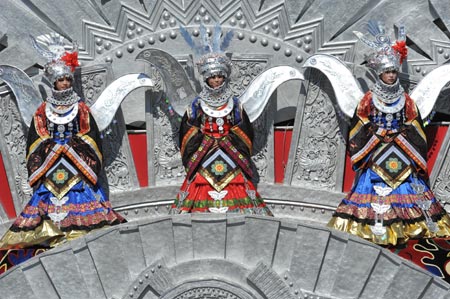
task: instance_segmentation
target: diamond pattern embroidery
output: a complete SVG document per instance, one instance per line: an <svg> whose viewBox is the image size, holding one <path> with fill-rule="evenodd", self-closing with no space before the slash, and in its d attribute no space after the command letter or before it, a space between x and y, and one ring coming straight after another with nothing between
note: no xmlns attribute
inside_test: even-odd
<svg viewBox="0 0 450 299"><path fill-rule="evenodd" d="M411 172L411 162L406 155L393 144L386 148L380 153L373 158L374 162L372 168L391 188L395 189L408 177Z"/></svg>

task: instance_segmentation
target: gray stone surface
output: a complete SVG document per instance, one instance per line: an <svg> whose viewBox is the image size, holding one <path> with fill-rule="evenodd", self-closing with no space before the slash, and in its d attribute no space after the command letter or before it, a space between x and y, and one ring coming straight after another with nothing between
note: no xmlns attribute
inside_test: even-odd
<svg viewBox="0 0 450 299"><path fill-rule="evenodd" d="M193 244L193 237L192 230L191 219L190 215L185 214L172 220L174 237L175 249L175 255L177 263L181 263L187 261L192 260L194 256L193 249L194 251Z"/></svg>
<svg viewBox="0 0 450 299"><path fill-rule="evenodd" d="M263 298L257 294L252 294L242 288L238 287L227 281L211 279L212 280L206 280L201 282L201 284L195 283L187 283L181 287L172 290L164 295L161 299L170 299L175 298L179 299L188 297L189 298L237 298L246 299Z"/></svg>
<svg viewBox="0 0 450 299"><path fill-rule="evenodd" d="M339 297L358 297L364 288L373 268L377 261L381 250L377 247L369 248L357 238L351 237L348 241L343 257L339 266L339 270L337 274L338 279L335 282L332 293L337 295ZM356 267L354 261L358 262Z"/></svg>
<svg viewBox="0 0 450 299"><path fill-rule="evenodd" d="M253 266L260 262L272 265L274 255L278 238L279 225L280 225L278 221L269 221L263 218L247 217L246 220L245 239L243 248L241 247L244 251L244 263L249 266ZM260 228L261 224L265 226L265 230L268 234L263 233Z"/></svg>
<svg viewBox="0 0 450 299"><path fill-rule="evenodd" d="M129 253L125 257L124 261L127 266L129 270L130 275L130 279L133 280L140 274L142 268L146 267L146 263L138 226L130 224L120 230L120 238L124 241L120 243L122 251Z"/></svg>
<svg viewBox="0 0 450 299"><path fill-rule="evenodd" d="M322 266L315 289L318 294L328 295L332 294L334 284L337 280L341 279L339 275L339 267L342 263L346 249L348 241L348 234L335 234L330 237L328 243Z"/></svg>
<svg viewBox="0 0 450 299"><path fill-rule="evenodd" d="M259 263L255 269L249 274L248 279L254 284L266 295L268 299L276 298L285 299L291 299L296 298L289 289L280 276L268 266L263 263Z"/></svg>
<svg viewBox="0 0 450 299"><path fill-rule="evenodd" d="M67 248L62 250L54 249L52 253L40 259L42 264L56 291L60 299L81 298L89 298L89 293L86 286L78 265L76 258L70 248Z"/></svg>
<svg viewBox="0 0 450 299"><path fill-rule="evenodd" d="M237 298L247 299L277 298L355 298L444 298L450 286L422 269L410 264L398 256L371 243L315 225L293 220L287 221L278 218L228 215L197 214L167 217L121 225L96 232L41 254L0 277L0 289L10 298L70 298L74 296L78 298L185 298L191 296L214 298ZM218 239L191 235L219 233L227 238ZM10 285L12 280L23 281L23 289L15 290ZM180 245L187 239L182 230L191 234L187 248ZM189 253L179 258L180 250ZM205 250L206 245L213 249ZM142 248L143 255L138 256Z"/></svg>
<svg viewBox="0 0 450 299"><path fill-rule="evenodd" d="M241 244L244 244L246 239L245 237L246 219L244 216L238 216L236 217L227 217L226 252L226 259L232 261L236 263L244 263L244 255L245 251Z"/></svg>
<svg viewBox="0 0 450 299"><path fill-rule="evenodd" d="M249 273L249 269L243 265L234 263L227 260L219 259L198 259L184 263L179 264L171 268L171 272L173 276L174 282L178 287L183 285L179 282L186 281L206 281L212 279L220 281L221 280L225 281L238 286L242 286L244 289L247 288L247 281Z"/></svg>
<svg viewBox="0 0 450 299"><path fill-rule="evenodd" d="M149 266L150 270L145 272L144 277L148 278L147 277L149 274L148 281L149 286L158 294L161 295L170 290L174 287L174 280L172 274L168 271L166 265L160 260L153 264ZM133 290L135 287L133 285Z"/></svg>
<svg viewBox="0 0 450 299"><path fill-rule="evenodd" d="M27 261L22 265L22 270L34 294L37 298L41 298L58 299L58 295L53 285L51 278L47 274L39 258L35 258Z"/></svg>
<svg viewBox="0 0 450 299"><path fill-rule="evenodd" d="M449 291L449 287L447 284L443 284L441 280L439 279L433 279L432 283L431 281L432 286L426 290L424 292L421 296L425 299L439 298L443 298Z"/></svg>
<svg viewBox="0 0 450 299"><path fill-rule="evenodd" d="M413 265L403 264L399 266L399 270L391 281L389 286L382 298L384 299L393 298L412 298L410 299L420 298L429 286L430 287L430 283L433 278L427 275L416 270L417 266ZM436 289L437 285L431 285L432 286Z"/></svg>
<svg viewBox="0 0 450 299"><path fill-rule="evenodd" d="M1 276L0 283L0 287L1 293L3 298L22 298L39 299L38 294L34 292L23 272L21 268L16 267L16 268L9 271Z"/></svg>
<svg viewBox="0 0 450 299"><path fill-rule="evenodd" d="M372 271L370 278L367 282L366 286L361 294L361 298L379 298L380 294L384 294L389 286L390 281L392 281L397 273L400 266L400 261L392 258L391 256L383 251L379 256L378 261Z"/></svg>
<svg viewBox="0 0 450 299"><path fill-rule="evenodd" d="M127 263L126 262L127 252L123 252L119 243L124 242L120 238L120 234L118 229L109 229L95 234L87 235L86 242L94 262L96 270L103 286L107 298L115 297L121 294L127 287L131 281Z"/></svg>
<svg viewBox="0 0 450 299"><path fill-rule="evenodd" d="M144 253L146 260L146 264L149 265L159 259L164 258L165 263L170 266L176 263L175 254L174 234L172 226L172 220L168 217L157 220L153 220L139 226ZM166 232L165 234L161 234L162 231Z"/></svg>
<svg viewBox="0 0 450 299"><path fill-rule="evenodd" d="M76 240L72 242L72 248L81 274L85 282L86 288L90 295L90 298L94 298L105 299L107 298L97 271L92 270L96 268L91 254L84 238Z"/></svg>
<svg viewBox="0 0 450 299"><path fill-rule="evenodd" d="M281 221L279 231L277 243L272 265L273 269L279 273L282 273L289 269L290 265L290 261L294 253L296 238L297 224L292 221Z"/></svg>
<svg viewBox="0 0 450 299"><path fill-rule="evenodd" d="M292 257L290 268L290 273L294 281L305 290L313 291L320 273L320 270L326 250L326 246L331 233L328 230L304 225L299 225L297 229L296 241L294 253Z"/></svg>
<svg viewBox="0 0 450 299"><path fill-rule="evenodd" d="M214 258L223 259L225 258L227 227L226 216L222 214L222 217L213 217L213 219L209 219L205 217L198 217L196 220L196 215L192 215L192 228L193 248L194 258Z"/></svg>

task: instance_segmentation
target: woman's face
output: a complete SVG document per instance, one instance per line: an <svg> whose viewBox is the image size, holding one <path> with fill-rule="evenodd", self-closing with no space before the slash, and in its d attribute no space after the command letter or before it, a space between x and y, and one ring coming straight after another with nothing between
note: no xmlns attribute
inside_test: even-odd
<svg viewBox="0 0 450 299"><path fill-rule="evenodd" d="M207 83L211 88L215 89L219 87L223 84L224 80L224 76L219 75L215 75L213 76L212 76L207 79Z"/></svg>
<svg viewBox="0 0 450 299"><path fill-rule="evenodd" d="M71 87L72 85L72 78L68 76L58 78L55 82L55 89L59 91L65 90Z"/></svg>
<svg viewBox="0 0 450 299"><path fill-rule="evenodd" d="M397 79L398 74L397 71L393 70L392 71L388 71L384 72L380 75L381 80L386 84L391 85L395 83Z"/></svg>

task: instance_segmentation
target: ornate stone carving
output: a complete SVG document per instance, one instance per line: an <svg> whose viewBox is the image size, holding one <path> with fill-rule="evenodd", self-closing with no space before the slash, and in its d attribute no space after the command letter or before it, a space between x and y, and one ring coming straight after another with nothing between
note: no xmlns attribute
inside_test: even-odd
<svg viewBox="0 0 450 299"><path fill-rule="evenodd" d="M449 202L450 200L450 159L448 159L444 162L444 166L440 169L442 169L437 178L433 189L435 195L439 200L443 200Z"/></svg>
<svg viewBox="0 0 450 299"><path fill-rule="evenodd" d="M270 126L269 129L267 125L268 115L268 109L253 123L254 134L253 147L253 154L252 159L255 166L258 172L260 179L264 178L267 174L268 162L268 150L267 143L270 131Z"/></svg>
<svg viewBox="0 0 450 299"><path fill-rule="evenodd" d="M150 77L154 84L154 86L149 88L155 92L162 91L164 88L164 84L162 76L160 74L156 68L152 66L150 66L146 73Z"/></svg>
<svg viewBox="0 0 450 299"><path fill-rule="evenodd" d="M178 299L196 299L200 298L217 299L241 299L241 298L227 290L219 288L209 287L201 287L197 288L191 289L182 293L175 297L173 298Z"/></svg>
<svg viewBox="0 0 450 299"><path fill-rule="evenodd" d="M268 142L268 138L271 138L271 126L273 123L269 121L270 118L267 106L265 112L253 123L254 135L252 160L256 169L260 180L264 179L267 175L269 159ZM230 87L235 95L241 95L253 80L256 77L263 72L267 64L267 59L259 60L238 59L233 61L233 64L230 83Z"/></svg>
<svg viewBox="0 0 450 299"><path fill-rule="evenodd" d="M181 117L177 115L171 107L169 99L164 98L160 98L156 101L152 102L152 106L154 126L155 146L154 148L155 162L154 166L157 185L164 185L177 183L181 183L184 176L184 169L182 163L178 144L177 144L181 119Z"/></svg>
<svg viewBox="0 0 450 299"><path fill-rule="evenodd" d="M27 180L28 178L25 159L26 145L26 138L20 114L15 101L13 101L11 95L2 96L0 103L0 125L2 137L6 145L8 157L5 155L4 159L9 158L12 169L7 170L9 174L14 175L15 188L17 197L13 199L17 210L21 210L23 206L29 199L32 193L32 189L29 185Z"/></svg>
<svg viewBox="0 0 450 299"><path fill-rule="evenodd" d="M327 189L333 189L336 184L336 172L337 150L341 140L339 136L339 125L333 104L329 96L325 90L327 86L315 72L311 72L311 75L306 98L305 103L303 120L300 135L299 145L296 150L293 174L293 184L298 185L309 185L316 188Z"/></svg>
<svg viewBox="0 0 450 299"><path fill-rule="evenodd" d="M111 192L115 192L129 190L132 184L130 174L130 163L128 158L124 151L124 145L127 140L124 135L125 131L123 120L121 121L115 121L102 133L103 137L103 146L104 168L107 178L107 184L103 184L103 186L108 187ZM121 115L121 109L117 113Z"/></svg>
<svg viewBox="0 0 450 299"><path fill-rule="evenodd" d="M256 76L263 72L267 64L267 60L254 61L250 60L233 60L232 72L231 73L230 86L235 95L241 95Z"/></svg>
<svg viewBox="0 0 450 299"><path fill-rule="evenodd" d="M160 299L170 299L174 298L181 299L199 298L222 299L255 299L256 297L251 291L246 284L239 285L237 284L227 282L222 279L216 279L194 280L180 284L176 287L172 287L172 289L164 294ZM266 298L278 298L276 297L263 297Z"/></svg>
<svg viewBox="0 0 450 299"><path fill-rule="evenodd" d="M252 124L254 129L253 150L253 154L252 159L259 176L259 181L273 182L273 159L274 155L273 148L273 130L274 116L276 109L276 101L269 101L264 111L258 119Z"/></svg>
<svg viewBox="0 0 450 299"><path fill-rule="evenodd" d="M81 93L84 97L84 99L89 106L91 106L106 87L106 78L107 74L106 74L105 70L93 71L95 72L84 73L81 77L81 81L82 91Z"/></svg>
<svg viewBox="0 0 450 299"><path fill-rule="evenodd" d="M249 275L247 279L257 286L262 293L264 293L267 298L288 299L292 299L297 298L291 292L287 285L283 281L277 273L273 269L261 262L260 262L253 271Z"/></svg>
<svg viewBox="0 0 450 299"><path fill-rule="evenodd" d="M131 153L128 147L128 139L121 109L119 109L110 125L101 133L103 140L102 144L104 161L104 172L101 176L100 180L103 187L106 191L117 192L124 191L134 187L138 184L132 179L134 172ZM78 81L74 86L79 86L79 93L84 99L89 106L92 106L100 95L111 81L111 71L108 65L96 65L83 68L79 77L75 76Z"/></svg>

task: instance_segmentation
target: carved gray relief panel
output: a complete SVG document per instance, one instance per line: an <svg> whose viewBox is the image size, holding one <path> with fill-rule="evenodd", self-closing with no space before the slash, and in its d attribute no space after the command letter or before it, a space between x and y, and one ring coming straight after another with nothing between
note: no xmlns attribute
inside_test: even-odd
<svg viewBox="0 0 450 299"><path fill-rule="evenodd" d="M450 141L450 132L448 131L443 141L434 166L433 167L430 177L430 183L435 195L437 199L441 201L448 212L450 208L450 151L449 147ZM449 103L450 95L450 83L447 83L441 91L433 109L435 112L445 114L450 116L450 107Z"/></svg>
<svg viewBox="0 0 450 299"><path fill-rule="evenodd" d="M300 120L296 120L296 124L299 135L292 136L299 140L293 140L291 144L296 144L295 151L294 161L292 161L292 172L291 185L296 186L309 187L329 190L340 191L342 187L343 166L343 162L345 155L345 145L341 136L340 132L338 116L334 105L334 95L329 81L319 71L311 71L306 79L308 79L305 98L303 105L303 117L300 124Z"/></svg>
<svg viewBox="0 0 450 299"><path fill-rule="evenodd" d="M274 179L274 131L273 127L274 121L274 117L276 110L276 96L273 95L269 101L264 111L256 121L252 123L254 132L253 151L252 159L255 167L254 171L257 171L258 175L258 181L261 183L273 183Z"/></svg>
<svg viewBox="0 0 450 299"><path fill-rule="evenodd" d="M137 177L126 131L122 110L119 108L111 124L101 133L102 142L104 173L101 174L100 182L105 189L110 192L118 192L138 188ZM94 66L84 67L79 78L81 88L78 92L82 94L87 104L90 106L95 102L105 88L109 84L115 79L109 65L96 65Z"/></svg>
<svg viewBox="0 0 450 299"><path fill-rule="evenodd" d="M8 180L14 202L15 212L19 214L32 195L32 189L28 183L28 177L25 159L26 151L26 128L23 123L14 95L11 93L3 93L0 99L0 129L1 133L0 148L6 171L8 174Z"/></svg>
<svg viewBox="0 0 450 299"><path fill-rule="evenodd" d="M450 149L450 130L447 130L447 132L442 143L430 176L430 184L435 196L443 205L448 212L450 209ZM436 101L433 111L449 115L450 114L449 105L450 87L450 83L447 83L441 91ZM436 124L431 124L430 126L438 125Z"/></svg>
<svg viewBox="0 0 450 299"><path fill-rule="evenodd" d="M450 202L450 159L445 159L440 172L439 173L433 185L432 184L432 189L437 199L441 200L445 202Z"/></svg>
<svg viewBox="0 0 450 299"><path fill-rule="evenodd" d="M213 299L255 299L255 296L246 291L242 286L236 286L228 283L224 281L214 280L203 280L187 283L186 283L174 288L159 298L164 299L200 299L204 298Z"/></svg>
<svg viewBox="0 0 450 299"><path fill-rule="evenodd" d="M448 130L441 146L441 148L437 158L430 177L431 187L437 199L441 200L447 210L450 208L450 149L450 130Z"/></svg>
<svg viewBox="0 0 450 299"><path fill-rule="evenodd" d="M252 123L254 133L252 158L254 165L254 172L257 172L256 182L267 182L272 183L274 177L273 154L273 129L274 117L276 110L276 96L273 96L258 119ZM251 55L240 55L234 55L232 71L230 81L230 86L236 96L240 96L248 87L255 77L262 73L266 68L270 57L266 55Z"/></svg>
<svg viewBox="0 0 450 299"><path fill-rule="evenodd" d="M146 92L146 124L147 138L148 166L149 186L163 186L167 185L180 184L184 178L185 172L181 160L181 156L179 150L178 139L181 117L173 109L169 99L164 91L165 87L163 80L157 69L149 65L145 65L145 72L154 82L156 85ZM186 65L185 60L180 63L184 66Z"/></svg>
<svg viewBox="0 0 450 299"><path fill-rule="evenodd" d="M185 173L182 165L179 147L177 143L179 134L179 130L181 117L176 114L170 107L170 103L163 93L162 96L152 100L151 102L152 108L151 109L154 120L153 131L155 141L154 156L155 161L154 166L154 172L156 180L156 185L164 185L180 183L184 177Z"/></svg>
<svg viewBox="0 0 450 299"><path fill-rule="evenodd" d="M230 291L215 287L197 287L199 288L194 288L186 291L173 298L176 299L196 299L201 298L216 299L239 299L242 297L239 297Z"/></svg>

